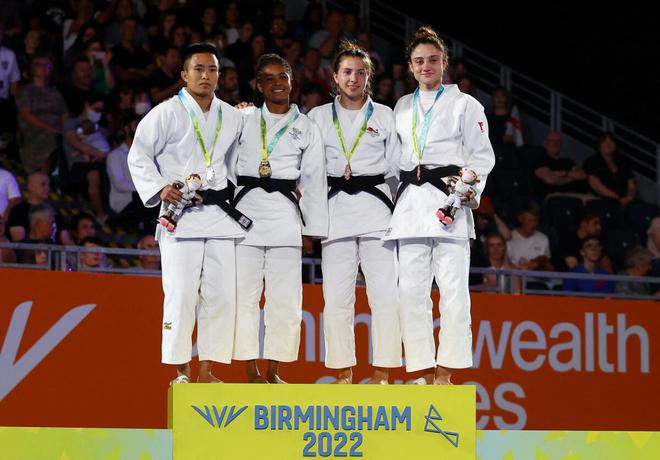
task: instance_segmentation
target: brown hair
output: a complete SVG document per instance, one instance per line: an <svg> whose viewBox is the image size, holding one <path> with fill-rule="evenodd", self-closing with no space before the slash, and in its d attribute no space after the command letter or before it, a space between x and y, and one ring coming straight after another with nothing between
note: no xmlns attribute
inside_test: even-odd
<svg viewBox="0 0 660 460"><path fill-rule="evenodd" d="M440 50L446 68L448 61L448 48L446 44L434 30L429 26L421 26L416 32L406 48L406 56L408 63L412 62L411 57L412 53L416 47L422 44L429 44L434 46Z"/></svg>
<svg viewBox="0 0 660 460"><path fill-rule="evenodd" d="M372 91L372 81L374 73L374 66L368 52L354 42L347 40L342 40L339 47L339 50L334 59L333 64L333 69L334 73L338 73L341 62L344 58L351 57L356 57L362 59L365 65L367 72L367 76L365 86L365 94L371 95ZM332 83L332 89L334 94L339 94L339 89L334 81Z"/></svg>

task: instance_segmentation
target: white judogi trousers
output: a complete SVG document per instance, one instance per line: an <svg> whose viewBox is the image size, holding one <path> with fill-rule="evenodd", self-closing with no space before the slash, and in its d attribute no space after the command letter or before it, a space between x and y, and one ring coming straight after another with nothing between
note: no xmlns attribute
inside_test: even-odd
<svg viewBox="0 0 660 460"><path fill-rule="evenodd" d="M472 366L472 345L470 303L468 281L470 256L469 239L431 238L399 239L399 293L402 309L402 329L407 371L411 372L423 369L434 368L437 364L449 368L467 368ZM439 344L436 357L433 323L433 303L430 295L434 277L439 288L440 296L439 310L440 314Z"/></svg>
<svg viewBox="0 0 660 460"><path fill-rule="evenodd" d="M234 360L251 360L259 358L260 299L263 291L265 296L264 317L265 332L264 339L263 358L283 362L291 362L297 359L299 350L302 314L302 271L301 264L302 252L301 247L285 246L258 246L236 245L237 293L236 330L234 344Z"/></svg>
<svg viewBox="0 0 660 460"><path fill-rule="evenodd" d="M236 308L235 245L234 239L186 238L178 238L162 232L159 241L162 264L162 281L164 293L164 307L162 345L162 362L166 364L183 364L191 361L192 351L192 335L197 315L197 346L200 360L206 360L229 364L232 357Z"/></svg>
<svg viewBox="0 0 660 460"><path fill-rule="evenodd" d="M355 335L354 331L356 275L360 264L366 283L366 289L371 312L371 335L373 359L373 367L398 367L402 365L401 337L397 288L396 246L394 241L383 241L379 238L367 237L349 237L331 241L322 245L322 259L324 307L325 364L327 368L340 369L356 366Z"/></svg>

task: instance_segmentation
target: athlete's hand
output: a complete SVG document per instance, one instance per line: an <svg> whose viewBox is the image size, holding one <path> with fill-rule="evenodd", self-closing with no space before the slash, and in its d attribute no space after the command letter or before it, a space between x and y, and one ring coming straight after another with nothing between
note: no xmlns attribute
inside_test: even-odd
<svg viewBox="0 0 660 460"><path fill-rule="evenodd" d="M162 201L175 205L182 200L182 192L171 185L166 185L161 191L159 195Z"/></svg>

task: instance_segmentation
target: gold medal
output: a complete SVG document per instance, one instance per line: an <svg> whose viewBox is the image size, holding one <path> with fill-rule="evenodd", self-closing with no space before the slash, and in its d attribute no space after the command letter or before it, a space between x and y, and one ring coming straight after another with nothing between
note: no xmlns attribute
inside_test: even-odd
<svg viewBox="0 0 660 460"><path fill-rule="evenodd" d="M417 169L417 174L416 172L417 180L418 181L422 180L421 179L421 166L422 165L418 164Z"/></svg>
<svg viewBox="0 0 660 460"><path fill-rule="evenodd" d="M272 170L270 164L268 160L262 160L259 167L258 171L261 178L266 178L271 176L272 172Z"/></svg>
<svg viewBox="0 0 660 460"><path fill-rule="evenodd" d="M352 171L350 165L351 164L347 164L345 168L344 175L345 176L343 176L345 180L349 180L351 177Z"/></svg>

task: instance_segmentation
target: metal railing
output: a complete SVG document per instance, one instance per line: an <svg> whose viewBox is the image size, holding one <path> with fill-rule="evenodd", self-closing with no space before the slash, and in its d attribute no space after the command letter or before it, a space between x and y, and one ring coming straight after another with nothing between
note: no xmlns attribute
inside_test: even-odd
<svg viewBox="0 0 660 460"><path fill-rule="evenodd" d="M524 114L537 120L551 130L559 131L584 146L584 151L592 151L602 131L609 131L616 135L619 148L630 160L635 171L654 185L654 192L648 194L648 198L660 205L660 143L606 116L530 77L513 69L446 34L440 33L450 47L450 56L461 56L468 66L472 76L476 77L475 83L483 90L488 92L498 86L502 86L511 92L514 101ZM434 23L428 19L423 22L404 14L395 8L376 0L360 0L338 1L326 0L323 7L350 8L359 11L361 24L364 29L388 41L403 52L407 40L420 25Z"/></svg>
<svg viewBox="0 0 660 460"><path fill-rule="evenodd" d="M490 292L502 294L531 294L561 296L578 296L635 299L660 300L660 297L649 295L635 295L611 293L590 293L556 290L551 286L558 287L563 279L591 280L633 283L642 283L656 286L654 291L660 291L660 277L638 277L623 275L598 275L564 272L548 272L507 269L496 269L472 267L469 273L481 275L494 275L497 279L496 286L472 285L471 290L477 292ZM69 246L23 243L0 243L0 249L11 249L18 253L32 253L40 251L47 254L46 263L38 264L29 262L23 263L7 263L0 261L0 268L12 268L121 274L151 276L161 275L160 269L145 269L139 266L119 267L101 262L98 266L86 266L80 259L81 254L97 253L108 259L114 257L126 260L137 260L142 256L161 257L158 249L131 249ZM302 257L303 278L308 284L322 284L321 258ZM531 281L537 284L541 280L548 280L548 289L538 289L529 286ZM358 278L358 284L365 284Z"/></svg>

